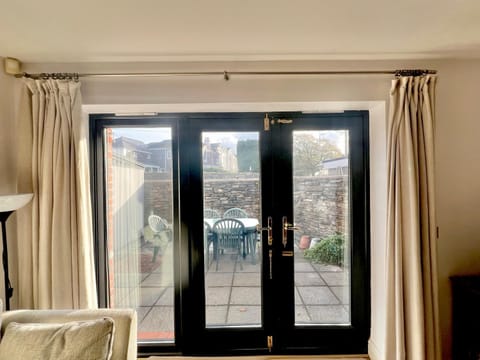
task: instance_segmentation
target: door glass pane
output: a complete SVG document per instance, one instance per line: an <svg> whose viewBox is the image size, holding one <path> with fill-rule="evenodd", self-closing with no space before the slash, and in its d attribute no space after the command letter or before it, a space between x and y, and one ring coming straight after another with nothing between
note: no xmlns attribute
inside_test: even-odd
<svg viewBox="0 0 480 360"><path fill-rule="evenodd" d="M295 231L294 269L295 273L295 325L319 324L350 324L350 284L349 205L350 178L348 148L348 131L342 130L333 131L295 131L293 135L294 207L295 224L300 230Z"/></svg>
<svg viewBox="0 0 480 360"><path fill-rule="evenodd" d="M261 216L260 201L260 191L259 134L255 132L202 132L203 187L204 201L204 243L205 265L206 327L245 326L261 326L261 259L260 242L255 230Z"/></svg>
<svg viewBox="0 0 480 360"><path fill-rule="evenodd" d="M105 143L107 224L108 272L110 308L133 308L137 310L138 318L138 341L152 340L170 342L174 342L174 301L173 278L173 244L172 155L171 128L109 128L105 130Z"/></svg>

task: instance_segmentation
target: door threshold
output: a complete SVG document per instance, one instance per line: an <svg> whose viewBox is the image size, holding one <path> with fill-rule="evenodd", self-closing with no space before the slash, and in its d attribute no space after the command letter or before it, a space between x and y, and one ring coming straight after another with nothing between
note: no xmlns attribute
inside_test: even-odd
<svg viewBox="0 0 480 360"><path fill-rule="evenodd" d="M366 360L370 359L368 355L301 355L297 356L287 355L273 355L269 356L224 356L222 357L212 356L153 356L147 359L154 360L180 360L184 359L197 360L318 360Z"/></svg>

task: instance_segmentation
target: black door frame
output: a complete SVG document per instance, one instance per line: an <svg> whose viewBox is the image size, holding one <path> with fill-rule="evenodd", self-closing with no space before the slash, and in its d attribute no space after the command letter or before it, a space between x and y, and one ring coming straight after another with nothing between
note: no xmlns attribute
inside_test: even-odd
<svg viewBox="0 0 480 360"><path fill-rule="evenodd" d="M370 266L369 161L369 131L367 111L349 111L337 114L270 113L271 122L277 123L276 119L288 119L282 123L275 125L279 129L280 137L274 143L274 151L277 155L273 165L276 178L282 180L275 183L279 186L272 191L277 194L283 194L293 189L292 176L281 176L282 173L293 175L291 151L285 151L286 147L292 147L292 130L313 130L318 126L325 130L349 130L350 203L351 273L350 286L351 326L326 325L318 326L294 326L294 297L293 286L288 296L278 297L275 303L279 315L274 324L274 346L279 345L275 350L281 354L359 354L368 352L367 345L370 332ZM274 278L289 284L294 284L293 257L282 257L282 251L293 251L293 232L288 231L289 242L285 250L279 240L275 240L274 260L277 264ZM274 196L272 212L274 224L278 224L284 215L291 222L293 218L293 204L288 202L293 200L282 196ZM281 226L274 226L274 239L281 239Z"/></svg>
<svg viewBox="0 0 480 360"><path fill-rule="evenodd" d="M361 151L353 155L362 163L362 169L352 169L352 192L357 193L361 203L356 211L360 216L351 216L352 226L359 235L364 237L364 242L352 257L361 256L363 260L353 262L351 271L363 277L363 281L352 280L351 288L352 294L361 294L355 299L357 311L352 312L352 324L347 337L340 336L341 331L333 327L325 327L324 338L329 347L310 346L313 339L308 334L308 328L288 339L277 335L279 329L287 332L291 330L276 326L286 321L274 317L283 309L279 308L288 304L272 300L273 293L268 283L263 286L262 295L265 301L275 304L262 320L266 326L247 333L241 329L212 330L208 336L201 335L205 321L205 311L198 311L200 303L205 310L205 298L197 295L204 293L203 246L199 240L203 240L203 199L201 177L201 159L198 155L199 138L195 138L191 130L205 119L210 125L203 129L215 131L238 129L248 125L247 130L259 131L264 135L264 113L184 113L162 114L150 117L116 116L112 114L90 115L90 137L93 151L91 152L92 164L96 164L92 172L92 201L96 221L94 227L97 253L96 258L100 305L108 306L108 299L102 295L102 290L106 289L106 255L101 243L106 231L104 224L105 205L103 201L104 187L102 129L109 126L123 126L128 127L164 125L172 125L172 141L174 166L174 231L176 235L174 253L176 259L175 268L175 345L152 343L139 344L139 354L149 354L182 353L188 355L239 355L268 353L265 337L271 333L278 337L280 343L293 339L298 346L289 345L275 349L280 354L301 354L366 353L370 326L370 277L369 216L368 111L350 111L337 114L306 114L290 112L268 114L271 119L296 116L306 118L328 119L335 121L342 117L358 123L360 137L355 144ZM268 148L260 146L262 162L262 182L271 182L275 162ZM274 203L276 188L262 189L263 201ZM275 140L271 138L262 142L270 147L275 147ZM230 340L241 336L243 340L239 346ZM265 274L268 270L265 260L262 265ZM281 275L288 278L294 273ZM262 203L263 210L269 207ZM210 346L215 339L215 347ZM266 245L261 249L266 252Z"/></svg>
<svg viewBox="0 0 480 360"><path fill-rule="evenodd" d="M291 159L283 155L279 147L286 139L279 141L272 136L276 131L264 132L264 113L229 113L197 114L190 117L190 122L185 122L186 128L196 134L184 142L188 148L180 159L181 187L185 192L181 197L191 200L186 214L181 213L190 231L189 240L191 286L188 291L194 291L186 298L195 300L185 310L191 312L185 316L192 320L185 332L186 353L192 355L235 355L268 353L267 336L275 336L273 352L280 354L334 354L367 353L367 343L370 329L369 214L368 111L350 111L345 113L335 114L269 113L270 122L280 118L295 118L306 124L321 123L325 129L350 129L350 147L354 149L351 153L351 191L353 199L351 213L351 236L357 240L352 249L351 287L352 297L352 317L350 326L321 326L321 330L314 332L310 326L292 328L293 319L278 315L287 313L293 316L294 296L287 296L291 301L281 302L272 289L278 288L277 278L293 284L293 271L286 270L285 266L279 266L273 281L265 281L265 275L269 270L267 261L263 261L262 300L270 305L263 310L262 328L233 328L205 329L205 287L203 267L203 207L201 155L197 149L201 149L200 136L201 131L260 131L260 150L262 162L262 184L272 183L272 177L277 167L286 172L291 171ZM285 213L279 214L278 210L286 207L277 194L284 193L285 189L292 189L291 184L282 183L280 189L262 186L262 216L264 223L268 215L272 214L276 225ZM274 238L280 238L279 227L274 225ZM268 259L267 246L262 246L263 259ZM280 263L278 248L275 252L275 262ZM322 343L318 344L318 333L322 334ZM291 220L293 213L286 213ZM285 346L274 346L284 342ZM209 119L206 123L201 119Z"/></svg>
<svg viewBox="0 0 480 360"><path fill-rule="evenodd" d="M188 205L181 207L182 223L187 224L184 235L186 235L189 246L190 285L185 293L186 303L184 309L184 316L189 319L184 328L185 341L184 354L189 355L217 355L221 354L240 355L266 353L263 328L248 329L236 328L209 328L205 329L205 292L203 238L203 194L201 140L201 131L263 131L263 123L258 121L258 117L264 115L259 113L201 113L199 114L190 114L182 122L180 129L182 139L180 147L180 197L188 200ZM249 343L248 348L238 346L238 342L231 340L243 338L243 343Z"/></svg>

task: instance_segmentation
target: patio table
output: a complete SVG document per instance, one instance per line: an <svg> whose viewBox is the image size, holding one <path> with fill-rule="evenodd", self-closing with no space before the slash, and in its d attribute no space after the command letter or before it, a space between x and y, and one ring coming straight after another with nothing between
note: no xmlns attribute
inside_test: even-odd
<svg viewBox="0 0 480 360"><path fill-rule="evenodd" d="M256 264L256 240L257 226L259 223L258 219L254 218L234 218L239 221L243 224L245 230L244 234L244 238L246 241L246 247L244 242L243 255L244 259L247 255L251 255L252 259L252 264ZM221 219L216 219L204 218L204 221L212 228L216 221Z"/></svg>

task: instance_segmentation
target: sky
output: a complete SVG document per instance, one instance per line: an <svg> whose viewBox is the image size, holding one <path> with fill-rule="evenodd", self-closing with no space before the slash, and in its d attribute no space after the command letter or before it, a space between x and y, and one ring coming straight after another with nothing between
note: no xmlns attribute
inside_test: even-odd
<svg viewBox="0 0 480 360"><path fill-rule="evenodd" d="M142 141L145 143L158 142L168 139L171 139L171 128L114 128L113 130L114 138L122 137L126 137Z"/></svg>
<svg viewBox="0 0 480 360"><path fill-rule="evenodd" d="M171 139L171 129L167 127L158 127L142 128L114 128L114 138L123 136L142 141L146 144L153 142L159 142L164 140ZM258 139L258 132L209 132L204 133L204 139L208 137L211 144L219 142L236 152L236 145L238 140L251 139ZM339 148L341 152L345 154L345 131L318 131L317 133L324 138L328 139L334 143Z"/></svg>
<svg viewBox="0 0 480 360"><path fill-rule="evenodd" d="M171 139L171 132L170 128L114 128L114 138L122 137L123 136L142 141L145 143L157 142L168 139ZM215 143L220 142L226 144L236 144L238 140L247 139L258 139L258 134L254 132L239 133L237 132L225 132L208 132L204 133L204 138L208 137L211 143Z"/></svg>

